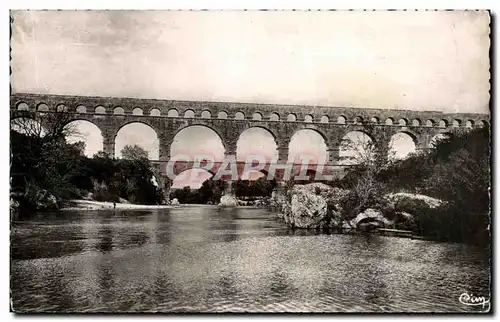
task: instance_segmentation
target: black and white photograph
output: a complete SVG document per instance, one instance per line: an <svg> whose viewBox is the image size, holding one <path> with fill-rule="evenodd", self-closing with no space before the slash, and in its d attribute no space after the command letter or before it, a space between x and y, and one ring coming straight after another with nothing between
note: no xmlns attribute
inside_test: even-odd
<svg viewBox="0 0 500 322"><path fill-rule="evenodd" d="M489 10L24 10L10 10L9 168L10 172L10 312L16 315L41 313L461 313L476 315L492 313L492 176L491 39L493 16Z"/></svg>

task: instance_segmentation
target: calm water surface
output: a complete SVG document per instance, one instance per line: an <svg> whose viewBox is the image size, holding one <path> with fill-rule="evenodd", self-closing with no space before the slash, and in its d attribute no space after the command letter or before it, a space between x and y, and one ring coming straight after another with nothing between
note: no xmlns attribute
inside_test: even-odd
<svg viewBox="0 0 500 322"><path fill-rule="evenodd" d="M458 301L460 294L466 292L489 297L489 262L486 250L472 246L369 235L323 235L289 230L268 210L253 208L224 209L213 206L193 206L166 210L71 212L44 214L28 220L13 222L11 237L11 292L14 310L20 312L232 312L438 312L481 311L482 307L465 306Z"/></svg>

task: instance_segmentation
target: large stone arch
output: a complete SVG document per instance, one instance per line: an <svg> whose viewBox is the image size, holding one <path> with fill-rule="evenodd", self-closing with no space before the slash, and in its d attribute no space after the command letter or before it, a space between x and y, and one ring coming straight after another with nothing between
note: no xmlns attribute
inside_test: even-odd
<svg viewBox="0 0 500 322"><path fill-rule="evenodd" d="M388 153L388 159L393 160L403 159L407 157L411 153L416 153L419 149L419 140L415 134L408 130L400 130L391 135L389 140ZM413 150L406 142L402 142L409 138L411 143L413 143ZM399 142L396 141L399 135Z"/></svg>
<svg viewBox="0 0 500 322"><path fill-rule="evenodd" d="M266 131L267 132L272 136L276 143L278 143L279 137L278 139L278 135L274 132L277 131L263 125L248 124L239 134L239 136L245 131L254 128L259 128Z"/></svg>
<svg viewBox="0 0 500 322"><path fill-rule="evenodd" d="M321 136L327 146L328 147L331 142L330 141L328 138L327 134L317 127L313 125L309 124L305 125L303 125L294 129L294 130L289 136L288 140L291 141L292 137L297 133L304 130L310 130L315 132Z"/></svg>
<svg viewBox="0 0 500 322"><path fill-rule="evenodd" d="M124 146L130 144L136 144L140 146L148 151L148 156L150 160L159 160L160 153L159 132L152 123L151 125L146 121L134 119L135 120L130 120L123 123L117 128L112 138L114 143L114 155L118 158ZM154 134L154 138L153 142L150 147L145 147L144 145L131 142L126 142L123 144L117 144L117 140L122 131L128 127L135 124L139 124L144 126L150 129ZM144 133L140 133L136 138L144 138ZM139 141L141 140L133 139L133 141Z"/></svg>
<svg viewBox="0 0 500 322"><path fill-rule="evenodd" d="M322 140L325 146L324 157L325 158L324 162L328 164L329 156L329 142L327 136L320 130L316 128L311 127L307 127L303 126L305 127L300 127L295 129L291 134L288 139L288 154L287 158L288 162L293 161L294 164L298 162L296 153L295 149L295 145L292 144L295 138L302 132L307 132L309 131L319 136ZM308 153L306 148L306 154L309 154L309 157L317 158L316 162L322 163L319 153L318 146L322 142L317 142L313 143L311 142L310 146L316 147L309 152ZM307 143L301 143L303 147L308 145ZM302 150L301 156L305 156Z"/></svg>
<svg viewBox="0 0 500 322"><path fill-rule="evenodd" d="M220 139L225 149L227 148L227 141L225 137L222 133L224 133L222 130L217 127L210 124L203 123L199 122L191 122L193 123L186 124L182 124L178 127L175 130L172 134L172 142L176 136L182 131L190 127L196 126L200 126L205 127L215 132Z"/></svg>
<svg viewBox="0 0 500 322"><path fill-rule="evenodd" d="M195 122L190 124L183 124L174 131L170 141L169 154L171 158L183 157L187 154L192 162L196 156L202 156L213 157L215 162L222 161L217 159L219 159L228 152L228 145L225 141L220 129L204 123ZM195 129L197 126L208 130L204 137L197 138L192 135L188 137L182 133L191 129ZM177 141L182 139L194 140L188 143ZM213 134L212 140L208 137L209 133ZM194 151L195 145L198 145L196 151Z"/></svg>
<svg viewBox="0 0 500 322"><path fill-rule="evenodd" d="M412 131L408 129L397 130L394 134L391 135L393 136L399 133L402 133L408 135L412 140L416 147L418 148L418 147L420 143L419 136L415 133Z"/></svg>
<svg viewBox="0 0 500 322"><path fill-rule="evenodd" d="M150 118L140 118L136 116L133 117L133 118L122 120L121 121L117 127L113 127L115 128L114 134L114 138L116 135L121 129L130 124L135 123L140 123L145 125L151 128L155 131L157 136L158 136L161 131L153 121L147 120ZM86 119L84 120L90 120L88 119L84 118ZM96 125L98 125L97 122Z"/></svg>
<svg viewBox="0 0 500 322"><path fill-rule="evenodd" d="M338 147L339 155L338 154L340 164L355 164L370 160L370 158L374 158L380 142L377 141L372 133L363 128L356 128L346 129L342 134Z"/></svg>
<svg viewBox="0 0 500 322"><path fill-rule="evenodd" d="M375 134L371 131L365 127L361 127L357 126L359 127L355 127L345 128L341 133L341 139L350 133L355 132L360 132L368 136L374 143L375 144L377 144L377 142ZM340 139L339 143L341 141Z"/></svg>
<svg viewBox="0 0 500 322"><path fill-rule="evenodd" d="M267 162L271 162L274 158L278 157L278 153L279 143L278 139L275 133L270 129L264 126L255 125L247 126L244 130L239 133L236 142L236 156L239 161L244 161L247 159L240 160L240 154L243 152L240 150L245 149L251 148L251 154L257 154L257 151L253 151L258 149L252 148L259 142L255 142L251 138L252 144L248 147L243 147L241 144L244 133L245 133L254 129L259 130L267 134L271 137L274 148L270 156L265 156ZM264 152L266 153L270 151L259 151L258 153ZM261 140L265 140L265 136L259 139ZM264 149L266 148L264 145Z"/></svg>
<svg viewBox="0 0 500 322"><path fill-rule="evenodd" d="M441 131L436 132L438 133L433 133L430 137L428 143L427 148L434 148L437 144L440 141L447 138L451 138L453 137L453 133L451 131L443 130Z"/></svg>

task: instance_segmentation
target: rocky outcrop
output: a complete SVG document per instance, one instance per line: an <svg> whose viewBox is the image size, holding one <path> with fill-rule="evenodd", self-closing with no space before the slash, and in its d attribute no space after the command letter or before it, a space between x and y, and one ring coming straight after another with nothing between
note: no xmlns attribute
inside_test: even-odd
<svg viewBox="0 0 500 322"><path fill-rule="evenodd" d="M278 214L277 213L278 218L284 219L289 217L291 212L291 203L288 201L286 196L282 195L275 195L271 200L271 206L275 208L277 210Z"/></svg>
<svg viewBox="0 0 500 322"><path fill-rule="evenodd" d="M364 222L376 222L381 223L383 227L389 227L393 225L395 223L385 218L381 211L369 208L360 213L354 218L349 222L349 226L353 228L359 229L361 224Z"/></svg>
<svg viewBox="0 0 500 322"><path fill-rule="evenodd" d="M36 200L36 209L39 210L54 210L59 208L58 205L58 201L56 197L45 190L41 190L37 193Z"/></svg>
<svg viewBox="0 0 500 322"><path fill-rule="evenodd" d="M420 214L427 213L433 210L446 205L445 201L424 195L400 192L389 194L384 196L384 199L390 202L394 210L395 214L396 227L400 229L407 229L412 230L416 228L416 220Z"/></svg>
<svg viewBox="0 0 500 322"><path fill-rule="evenodd" d="M266 207L271 205L271 202L269 198L267 197L268 198L263 198L255 200L254 205L255 206L262 207Z"/></svg>
<svg viewBox="0 0 500 322"><path fill-rule="evenodd" d="M238 206L238 201L234 196L230 195L225 195L221 197L219 204L219 206L228 207L233 207Z"/></svg>
<svg viewBox="0 0 500 322"><path fill-rule="evenodd" d="M396 209L398 206L398 204L405 203L413 203L424 204L431 209L437 208L445 204L445 202L439 199L438 199L424 195L400 192L398 193L394 193L385 195L384 198L389 201L395 204Z"/></svg>
<svg viewBox="0 0 500 322"><path fill-rule="evenodd" d="M278 209L278 217L283 219L288 225L298 228L331 228L340 227L342 223L340 199L344 196L347 191L339 188L334 188L322 183L312 183L310 184L293 186L288 192L286 196L282 195L277 195L272 199L271 204Z"/></svg>
<svg viewBox="0 0 500 322"><path fill-rule="evenodd" d="M401 221L413 222L415 219L413 215L406 212L396 212L396 217Z"/></svg>
<svg viewBox="0 0 500 322"><path fill-rule="evenodd" d="M304 185L296 185L289 189L286 195L275 195L270 204L277 209L278 217L283 219L288 225L296 228L333 229L337 228L348 229L361 229L365 226L410 229L414 228L416 215L418 217L418 212L442 206L445 202L428 196L405 193L395 193L384 196L383 208L375 206L364 210L352 218L346 219L342 216L346 213L343 208L343 200L351 191L328 186L322 183L313 183Z"/></svg>
<svg viewBox="0 0 500 322"><path fill-rule="evenodd" d="M293 194L291 202L291 216L290 220L293 226L299 228L316 228L320 226L320 222L327 216L327 202L323 197L306 190L298 190Z"/></svg>

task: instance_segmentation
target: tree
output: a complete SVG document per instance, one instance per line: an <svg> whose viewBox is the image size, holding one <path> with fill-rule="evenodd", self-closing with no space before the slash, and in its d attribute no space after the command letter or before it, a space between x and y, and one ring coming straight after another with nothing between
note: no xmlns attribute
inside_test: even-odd
<svg viewBox="0 0 500 322"><path fill-rule="evenodd" d="M393 210L411 212L415 217L415 229L417 233L439 240L482 243L488 241L489 235L488 231L490 206L489 188L491 183L490 162L490 134L488 128L468 130L461 129L454 131L453 135L437 142L433 148L424 153L414 153L405 159L386 163L377 160L361 162L358 167L351 169L346 177L340 183L346 188L351 189L351 193L343 202L348 215L354 215L367 207L379 209L386 213L391 209L383 201L385 192L410 191L423 194L446 201L445 205L431 210L426 204L415 201L403 201L396 204Z"/></svg>
<svg viewBox="0 0 500 322"><path fill-rule="evenodd" d="M198 189L199 201L205 204L209 202L215 204L219 203L220 199L225 188L226 184L223 180L216 180L210 179L203 182L202 186Z"/></svg>
<svg viewBox="0 0 500 322"><path fill-rule="evenodd" d="M123 158L123 159L134 160L148 159L148 152L144 149L138 145L125 145L125 147L121 150L121 154Z"/></svg>
<svg viewBox="0 0 500 322"><path fill-rule="evenodd" d="M87 158L83 153L85 145L82 141L71 144L66 140L69 135L74 136L78 134L71 122L71 114L65 113L47 113L36 115L34 119L28 118L19 118L11 121L11 189L20 205L20 213L31 213L38 208L40 200L51 195L60 200L71 198L78 198L92 191L95 198L102 201L116 201L121 197L136 203L149 204L156 204L161 202L163 197L161 189L155 186L152 180L153 172L145 150L137 146L129 146L124 148L124 156L129 159L118 160L110 158L105 152L96 153L93 158Z"/></svg>
<svg viewBox="0 0 500 322"><path fill-rule="evenodd" d="M240 179L234 182L233 183L233 187L236 197L267 197L271 196L273 190L276 184L274 180L269 182L266 177L260 177L257 181L242 180Z"/></svg>
<svg viewBox="0 0 500 322"><path fill-rule="evenodd" d="M68 135L76 133L75 127L67 124L71 121L70 115L63 113L47 113L31 118L24 117L11 120L11 189L21 193L20 205L28 209L36 208L36 204L41 194L45 195L50 194L58 198L68 196L72 189L71 176L81 157L81 144L69 144L65 141Z"/></svg>
<svg viewBox="0 0 500 322"><path fill-rule="evenodd" d="M384 186L377 178L380 171L387 166L387 156L383 154L383 150L378 152L372 140L368 140L363 137L359 138L344 138L341 143L341 149L350 151L349 155L340 158L348 164L355 165L349 168L346 175L341 181L341 186L350 190L350 193L344 197L342 201L345 205L343 208L346 213L342 214L347 218L350 219L368 208L386 208L383 198Z"/></svg>

